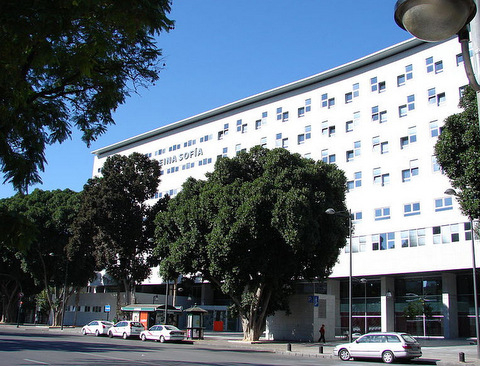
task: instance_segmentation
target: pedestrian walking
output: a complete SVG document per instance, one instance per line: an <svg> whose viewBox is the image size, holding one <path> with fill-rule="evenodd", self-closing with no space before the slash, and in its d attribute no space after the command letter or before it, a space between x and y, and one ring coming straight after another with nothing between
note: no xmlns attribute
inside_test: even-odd
<svg viewBox="0 0 480 366"><path fill-rule="evenodd" d="M327 342L325 340L325 327L323 323L319 331L320 332L320 336L318 340L318 342L323 342L323 343Z"/></svg>

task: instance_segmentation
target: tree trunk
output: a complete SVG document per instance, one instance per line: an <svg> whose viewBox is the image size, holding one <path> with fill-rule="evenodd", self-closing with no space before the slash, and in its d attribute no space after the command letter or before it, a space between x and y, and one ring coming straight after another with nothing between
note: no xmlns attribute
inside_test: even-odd
<svg viewBox="0 0 480 366"><path fill-rule="evenodd" d="M248 311L241 311L240 315L242 319L242 325L244 337L243 341L258 341L264 330L266 315L271 296L271 290L266 290L264 285L262 285L255 291L255 300L250 305Z"/></svg>
<svg viewBox="0 0 480 366"><path fill-rule="evenodd" d="M243 336L243 341L249 342L258 341L263 332L263 321L261 322L250 321L249 319L244 316L242 316L242 324L243 332L244 338Z"/></svg>

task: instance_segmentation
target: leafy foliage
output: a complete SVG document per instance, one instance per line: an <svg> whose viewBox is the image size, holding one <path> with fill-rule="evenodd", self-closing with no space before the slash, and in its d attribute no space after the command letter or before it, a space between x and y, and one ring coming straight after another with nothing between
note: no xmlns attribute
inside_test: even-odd
<svg viewBox="0 0 480 366"><path fill-rule="evenodd" d="M449 116L446 120L441 134L435 147L435 152L438 162L451 181L453 187L458 189L457 194L463 213L473 219L480 217L480 129L478 116L477 97L475 92L471 87L467 87L459 106L465 110L463 112Z"/></svg>
<svg viewBox="0 0 480 366"><path fill-rule="evenodd" d="M93 269L106 269L109 274L118 281L124 283L127 292L133 293L136 282L146 279L151 271L148 258L153 250L153 220L154 216L162 206L161 202L152 207L144 203L154 195L160 182L160 166L156 160L151 160L142 154L134 153L129 156L115 155L107 158L101 172L102 176L90 179L84 187L81 206L79 213L74 225L74 236L70 244L69 252L83 255L83 265Z"/></svg>
<svg viewBox="0 0 480 366"><path fill-rule="evenodd" d="M60 320L63 295L64 290L71 292L74 286L84 286L91 277L93 273L77 266L75 257L67 257L66 248L72 234L71 225L77 213L79 205L79 193L69 190L44 191L37 189L28 195L18 194L12 197L0 201L0 209L12 212L22 217L33 225L36 234L28 249L23 251L11 252L15 258L20 259L21 270L32 277L36 285L45 290L50 309L54 312L56 321ZM1 266L2 272L9 271L16 274L16 278L25 277L16 266L17 261L4 261ZM67 278L68 289L64 286Z"/></svg>
<svg viewBox="0 0 480 366"><path fill-rule="evenodd" d="M418 316L424 315L428 318L432 317L433 311L432 306L423 298L418 298L418 299L408 302L407 306L404 309L404 314L407 319L414 319Z"/></svg>
<svg viewBox="0 0 480 366"><path fill-rule="evenodd" d="M37 232L36 227L32 222L22 215L21 215L16 212L12 212L4 207L0 207L0 222L2 223L0 226L0 243L6 246L19 249L20 251L25 251L35 239Z"/></svg>
<svg viewBox="0 0 480 366"><path fill-rule="evenodd" d="M114 123L111 113L137 87L150 85L158 79L160 51L156 46L153 36L172 27L174 23L165 16L170 10L170 0L25 0L20 3L13 0L1 0L0 6L0 164L6 181L11 181L16 189L23 191L32 183L42 182L38 172L44 170L45 159L44 150L46 145L61 142L70 137L72 124L83 132L83 140L88 144L105 131L108 125Z"/></svg>
<svg viewBox="0 0 480 366"><path fill-rule="evenodd" d="M178 273L194 275L198 272L232 298L235 309L243 319L244 335L246 339L259 339L266 317L279 309L284 309L294 281L298 279L322 279L326 277L337 260L339 249L344 246L348 230L347 221L324 214L327 208L333 207L339 210L345 210L344 202L346 181L343 173L336 166L302 158L283 149L268 150L256 146L248 153L241 153L233 159L223 158L217 161L214 172L208 174L205 181L191 178L185 182L180 193L170 201L167 212L158 213L156 234L157 244L156 253L161 259L161 272L170 279Z"/></svg>

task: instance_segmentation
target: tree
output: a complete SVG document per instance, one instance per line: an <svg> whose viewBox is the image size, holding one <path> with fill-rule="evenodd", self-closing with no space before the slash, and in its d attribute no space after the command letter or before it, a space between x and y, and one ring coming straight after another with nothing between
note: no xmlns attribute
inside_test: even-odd
<svg viewBox="0 0 480 366"><path fill-rule="evenodd" d="M4 244L0 244L0 277L1 315L0 322L4 323L9 322L14 323L17 319L18 303L20 299L20 293L26 293L28 297L32 298L40 290L39 286L35 286L34 281L31 275L23 270L21 258L16 247L9 246Z"/></svg>
<svg viewBox="0 0 480 366"><path fill-rule="evenodd" d="M11 182L16 190L25 191L30 184L42 182L38 172L44 170L46 145L62 142L71 136L71 125L76 127L84 133L82 139L88 144L106 130L107 126L114 123L111 112L124 102L129 93L141 86L148 86L158 79L161 51L157 48L153 36L173 27L173 22L165 15L170 12L170 0L25 0L20 3L13 0L1 0L0 5L0 117L0 164L5 180Z"/></svg>
<svg viewBox="0 0 480 366"><path fill-rule="evenodd" d="M74 225L74 236L70 244L70 253L84 253L84 259L93 256L94 260L85 260L84 266L94 266L97 270L104 269L115 279L123 284L127 295L127 302L134 301L135 285L149 276L151 271L149 257L153 248L153 215L157 212L163 201L153 206L149 206L146 201L152 198L158 187L160 180L160 166L158 161L149 159L144 154L134 153L129 156L115 155L107 158L101 171L101 176L90 179L84 187L80 211Z"/></svg>
<svg viewBox="0 0 480 366"><path fill-rule="evenodd" d="M467 87L459 105L464 111L460 113L452 115L446 118L444 126L435 146L435 153L437 160L444 172L450 179L453 187L458 189L457 196L463 213L473 219L480 217L480 130L478 116L477 97L475 92L471 87Z"/></svg>
<svg viewBox="0 0 480 366"><path fill-rule="evenodd" d="M264 328L266 317L278 310L287 310L287 301L295 281L299 279L323 279L329 275L348 234L347 220L325 214L326 209L332 207L339 210L346 210L344 201L346 182L344 173L335 166L303 158L284 149L268 150L256 146L248 153L240 153L236 158L222 158L218 160L212 173L207 174L207 180L188 179L182 187L182 191L170 201L167 211L157 214L156 242L157 246L155 253L161 260L161 273L167 278L173 278L178 273L194 275L198 273L230 297L234 308L241 318L245 340L258 340Z"/></svg>
<svg viewBox="0 0 480 366"><path fill-rule="evenodd" d="M34 240L26 251L17 251L14 255L20 259L23 271L31 275L38 286L44 289L49 306L53 314L54 325L58 324L62 317L63 299L67 300L75 286L86 285L88 280L92 278L93 272L88 272L83 268L76 267L76 257L68 257L66 251L67 245L72 235L71 225L77 213L79 205L79 193L69 190L44 191L37 189L28 195L17 194L13 197L5 199L0 202L1 207L22 216L34 225L36 233Z"/></svg>

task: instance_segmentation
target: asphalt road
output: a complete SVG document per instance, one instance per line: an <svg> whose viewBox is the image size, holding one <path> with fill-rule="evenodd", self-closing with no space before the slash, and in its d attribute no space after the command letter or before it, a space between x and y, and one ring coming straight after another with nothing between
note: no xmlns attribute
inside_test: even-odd
<svg viewBox="0 0 480 366"><path fill-rule="evenodd" d="M229 342L210 342L204 341L173 343L160 343L151 341L143 342L138 339L129 339L88 336L82 336L79 330L60 332L52 332L33 327L0 327L0 366L33 365L106 365L110 366L135 365L194 366L246 366L250 365L265 366L289 365L294 366L312 365L343 366L378 366L383 364L379 361L354 361L346 363L335 357L318 358L303 354L299 355L262 350L255 350L229 346ZM409 364L429 365L436 364L430 360L415 360ZM403 361L395 364L400 366Z"/></svg>
<svg viewBox="0 0 480 366"><path fill-rule="evenodd" d="M217 366L238 366L257 365L261 366L280 365L319 365L319 359L296 357L268 352L253 352L249 350L216 347L210 347L204 344L198 345L194 343L170 344L162 344L155 342L144 342L134 339L124 340L120 338L111 339L106 337L85 336L74 334L66 334L39 332L34 330L10 328L11 329L0 329L0 365L10 366L21 365L113 365L117 366L128 365L202 366L206 365ZM339 360L322 360L321 364L341 365Z"/></svg>

